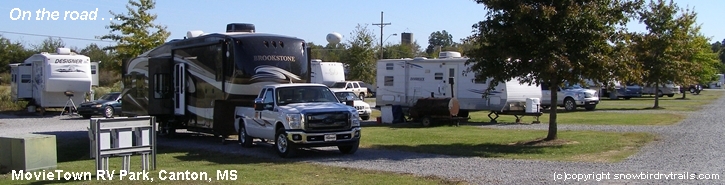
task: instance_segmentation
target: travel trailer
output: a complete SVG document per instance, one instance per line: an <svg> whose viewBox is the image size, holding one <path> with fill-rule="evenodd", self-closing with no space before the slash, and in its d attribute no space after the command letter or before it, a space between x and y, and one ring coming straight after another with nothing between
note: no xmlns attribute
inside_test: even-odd
<svg viewBox="0 0 725 185"><path fill-rule="evenodd" d="M461 110L458 115L462 117L467 117L469 111L488 110L494 113L523 112L528 98L541 99L542 91L538 85L520 84L518 80L502 82L491 91L487 91L490 81L475 81L473 73L467 72L469 68L465 63L468 58L452 57L453 58L435 59L418 58L412 59L386 59L377 61L377 89L376 106L393 105L399 105L405 107L413 107L419 98L436 97L453 97L457 99ZM461 56L450 52L446 52L445 56Z"/></svg>
<svg viewBox="0 0 725 185"><path fill-rule="evenodd" d="M124 63L122 109L123 115L154 115L163 134L173 134L176 129L185 129L195 132L208 133L225 137L237 133L234 126L235 107L242 106L253 107L255 99L265 85L285 83L306 83L310 81L310 61L308 57L309 49L303 39L273 34L255 33L254 24L228 24L226 33L204 33L200 31L189 31L185 39L172 40Z"/></svg>
<svg viewBox="0 0 725 185"><path fill-rule="evenodd" d="M324 62L318 59L312 59L311 62L311 83L315 83L322 84L329 86L336 82L341 82L345 81L344 67L342 63L338 62Z"/></svg>
<svg viewBox="0 0 725 185"><path fill-rule="evenodd" d="M33 112L37 108L43 114L47 108L71 108L75 109L75 105L84 102L86 93L91 91L92 76L91 75L91 65L90 58L86 56L73 53L67 48L58 48L56 53L50 53L44 52L32 55L22 63L10 64L11 70L11 100L15 102L22 100L28 101L28 110Z"/></svg>

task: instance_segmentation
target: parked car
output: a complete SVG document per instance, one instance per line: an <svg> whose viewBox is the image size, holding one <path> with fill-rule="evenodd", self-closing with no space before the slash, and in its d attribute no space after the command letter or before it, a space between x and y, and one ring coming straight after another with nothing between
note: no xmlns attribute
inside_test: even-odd
<svg viewBox="0 0 725 185"><path fill-rule="evenodd" d="M657 92L655 92L655 89L654 84L649 84L644 86L642 90L642 94L650 94L662 97L666 95L669 97L673 97L675 94L680 93L680 86L672 84L673 83L668 83L666 84L660 84L660 86Z"/></svg>
<svg viewBox="0 0 725 185"><path fill-rule="evenodd" d="M88 102L83 103L77 108L78 114L87 119L92 117L94 115L101 115L108 118L112 117L117 114L121 112L121 92L112 92L107 94L106 94L99 98L99 99Z"/></svg>
<svg viewBox="0 0 725 185"><path fill-rule="evenodd" d="M680 88L680 92L683 93L685 93L685 90L689 91L692 94L699 94L703 89L703 87L699 84L694 84L690 85L686 88Z"/></svg>
<svg viewBox="0 0 725 185"><path fill-rule="evenodd" d="M354 99L354 106L357 110L359 114L361 120L368 120L372 112L372 110L369 104L358 97L354 92L347 90L333 90L333 91L339 100L347 100L347 97L353 97Z"/></svg>

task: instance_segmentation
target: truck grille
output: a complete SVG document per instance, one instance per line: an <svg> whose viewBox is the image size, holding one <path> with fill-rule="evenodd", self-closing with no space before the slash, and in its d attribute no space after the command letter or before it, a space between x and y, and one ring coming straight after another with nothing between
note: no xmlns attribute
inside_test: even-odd
<svg viewBox="0 0 725 185"><path fill-rule="evenodd" d="M364 108L364 106L353 106L358 110L363 110Z"/></svg>
<svg viewBox="0 0 725 185"><path fill-rule="evenodd" d="M314 132L319 131L319 132L330 131L335 131L350 130L351 126L349 119L350 114L344 110L340 112L332 112L314 113L310 113L305 115L305 122L304 127L306 131Z"/></svg>

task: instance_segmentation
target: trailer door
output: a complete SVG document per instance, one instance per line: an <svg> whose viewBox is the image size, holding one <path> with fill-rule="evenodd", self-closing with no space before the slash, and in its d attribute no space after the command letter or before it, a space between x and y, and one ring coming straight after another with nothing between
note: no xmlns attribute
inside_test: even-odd
<svg viewBox="0 0 725 185"><path fill-rule="evenodd" d="M148 67L149 71L149 95L148 114L152 116L165 115L172 115L174 112L174 101L173 103L174 93L173 75L174 69L173 60L169 57L155 57L149 59L149 63Z"/></svg>
<svg viewBox="0 0 725 185"><path fill-rule="evenodd" d="M447 65L447 71L445 76L444 74L444 80L446 81L445 85L447 85L450 90L447 92L442 92L447 94L449 95L445 97L454 97L458 96L457 92L457 88L456 84L457 84L456 76L457 72L457 68L456 65Z"/></svg>
<svg viewBox="0 0 725 185"><path fill-rule="evenodd" d="M186 72L185 68L186 64L184 63L178 63L174 65L174 73L173 71L174 77L174 113L177 115L185 115L186 109L185 111L186 103L186 93L185 95L186 89L185 90L186 82Z"/></svg>

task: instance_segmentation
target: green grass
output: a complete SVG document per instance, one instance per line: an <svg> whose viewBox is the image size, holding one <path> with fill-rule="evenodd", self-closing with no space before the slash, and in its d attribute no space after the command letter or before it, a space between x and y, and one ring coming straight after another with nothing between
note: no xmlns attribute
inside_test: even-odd
<svg viewBox="0 0 725 185"><path fill-rule="evenodd" d="M20 111L25 110L26 106L28 102L26 101L19 101L15 102L11 101L11 92L10 85L0 85L0 111ZM93 87L92 89L94 90L96 99L110 92L119 92L122 90L121 81L114 83L114 85L110 87Z"/></svg>
<svg viewBox="0 0 725 185"><path fill-rule="evenodd" d="M696 111L701 109L705 105L710 103L715 100L720 98L724 94L723 91L716 91L705 89L698 95L687 93L685 99L681 99L682 94L677 94L673 97L659 97L659 109L655 110L682 111ZM625 100L621 99L617 100L611 100L607 98L602 98L599 104L597 105L596 110L651 110L654 105L654 96L645 95L644 97L638 98L633 98L629 100Z"/></svg>
<svg viewBox="0 0 725 185"><path fill-rule="evenodd" d="M157 156L157 169L150 172L149 177L154 178L154 182L146 181L130 181L127 176L124 180L119 180L119 172L117 171L113 181L103 182L111 184L155 184L159 182L169 184L196 184L207 183L207 181L160 181L158 171L163 170L170 172L206 172L212 183L231 184L465 184L461 181L447 180L430 176L422 177L405 174L394 173L319 165L302 162L295 162L287 160L275 160L197 150L170 148L162 147ZM95 174L94 160L88 158L88 139L63 139L58 142L58 169L68 172L93 172L92 180L66 181L12 181L11 173L0 175L0 184L36 184L59 183L81 184L98 183ZM217 170L236 170L237 180L217 180ZM109 170L120 170L121 158L111 158ZM139 163L141 159L136 156L131 159L131 171L140 171ZM259 147L255 150L264 150Z"/></svg>
<svg viewBox="0 0 725 185"><path fill-rule="evenodd" d="M381 125L365 127L361 145L365 147L398 150L414 152L442 154L460 156L471 156L493 158L553 160L557 161L579 161L612 162L619 161L637 152L641 146L655 139L654 135L647 133L620 133L589 131L559 131L557 141L540 141L546 135L546 131L524 130L502 130L464 126L458 127L444 126L421 128L405 124L388 126Z"/></svg>

